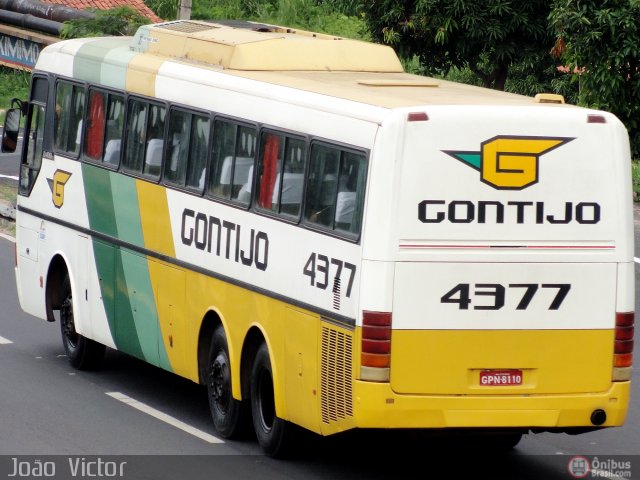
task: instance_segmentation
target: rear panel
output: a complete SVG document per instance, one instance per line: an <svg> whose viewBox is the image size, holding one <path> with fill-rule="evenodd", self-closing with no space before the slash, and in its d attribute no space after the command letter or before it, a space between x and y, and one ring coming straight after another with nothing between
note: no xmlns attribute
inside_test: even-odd
<svg viewBox="0 0 640 480"><path fill-rule="evenodd" d="M423 395L500 395L575 394L607 391L612 383L615 312L634 309L629 294L619 295L618 284L632 282L627 266L632 260L631 201L627 139L621 124L611 115L572 107L513 107L429 107L426 117L414 116L420 121L407 121L399 128L403 149L395 166L394 186L399 198L393 206L392 235L387 246L378 239L365 238L365 251L370 260L382 260L387 252L392 258L393 293L386 306L392 311L390 386L396 394Z"/></svg>

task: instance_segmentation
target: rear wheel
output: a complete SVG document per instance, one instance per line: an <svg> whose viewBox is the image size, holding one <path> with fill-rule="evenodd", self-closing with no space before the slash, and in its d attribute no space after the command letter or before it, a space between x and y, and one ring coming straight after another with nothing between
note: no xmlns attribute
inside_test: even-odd
<svg viewBox="0 0 640 480"><path fill-rule="evenodd" d="M214 333L209 358L207 381L208 397L211 414L215 428L224 438L232 438L243 432L246 415L243 402L234 399L232 395L230 363L226 338L222 327L218 327Z"/></svg>
<svg viewBox="0 0 640 480"><path fill-rule="evenodd" d="M293 426L276 415L272 370L268 350L266 344L262 344L256 354L251 377L251 408L254 428L258 442L267 455L275 457L283 456L290 452L293 444Z"/></svg>
<svg viewBox="0 0 640 480"><path fill-rule="evenodd" d="M98 368L102 361L105 350L105 346L84 337L76 332L74 318L72 291L69 276L65 275L62 286L63 292L62 296L63 300L59 312L59 316L63 345L70 364L75 368L79 370L89 370Z"/></svg>

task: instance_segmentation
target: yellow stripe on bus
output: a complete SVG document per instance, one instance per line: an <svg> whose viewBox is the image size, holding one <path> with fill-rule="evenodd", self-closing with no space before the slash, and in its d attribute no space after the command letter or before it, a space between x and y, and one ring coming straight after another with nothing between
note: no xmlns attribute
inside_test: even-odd
<svg viewBox="0 0 640 480"><path fill-rule="evenodd" d="M127 71L126 82L126 90L136 93L153 97L155 96L155 83L158 70L165 61L163 58L140 54L132 58Z"/></svg>
<svg viewBox="0 0 640 480"><path fill-rule="evenodd" d="M163 344L173 371L182 375L189 375L190 368L186 361L189 357L184 340L185 283L183 271L153 258L148 258L149 276L153 291ZM140 219L145 248L172 258L176 255L173 243L166 190L162 187L142 181L136 181Z"/></svg>

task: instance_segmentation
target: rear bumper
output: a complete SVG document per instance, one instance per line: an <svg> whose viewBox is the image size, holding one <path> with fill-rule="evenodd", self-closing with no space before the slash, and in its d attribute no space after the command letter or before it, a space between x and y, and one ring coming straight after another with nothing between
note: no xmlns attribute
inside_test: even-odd
<svg viewBox="0 0 640 480"><path fill-rule="evenodd" d="M438 396L400 395L392 391L389 383L354 381L354 414L356 427L367 428L504 428L512 427L535 428L593 427L590 418L594 410L603 409L608 417L602 427L621 426L625 421L630 393L630 382L615 382L608 391L589 394L521 396L517 395L491 396Z"/></svg>

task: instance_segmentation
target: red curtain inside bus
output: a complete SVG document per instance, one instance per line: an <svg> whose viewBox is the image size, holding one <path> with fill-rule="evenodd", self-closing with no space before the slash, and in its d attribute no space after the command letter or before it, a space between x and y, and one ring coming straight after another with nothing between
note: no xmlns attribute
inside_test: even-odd
<svg viewBox="0 0 640 480"><path fill-rule="evenodd" d="M262 174L260 182L259 202L259 206L266 209L272 209L273 203L272 199L275 186L275 182L277 173L277 164L279 151L280 137L275 135L268 134L265 140L264 148L262 158Z"/></svg>
<svg viewBox="0 0 640 480"><path fill-rule="evenodd" d="M105 103L103 93L94 91L90 94L88 117L88 125L86 137L85 154L89 157L97 160L101 158L103 147L105 124Z"/></svg>

